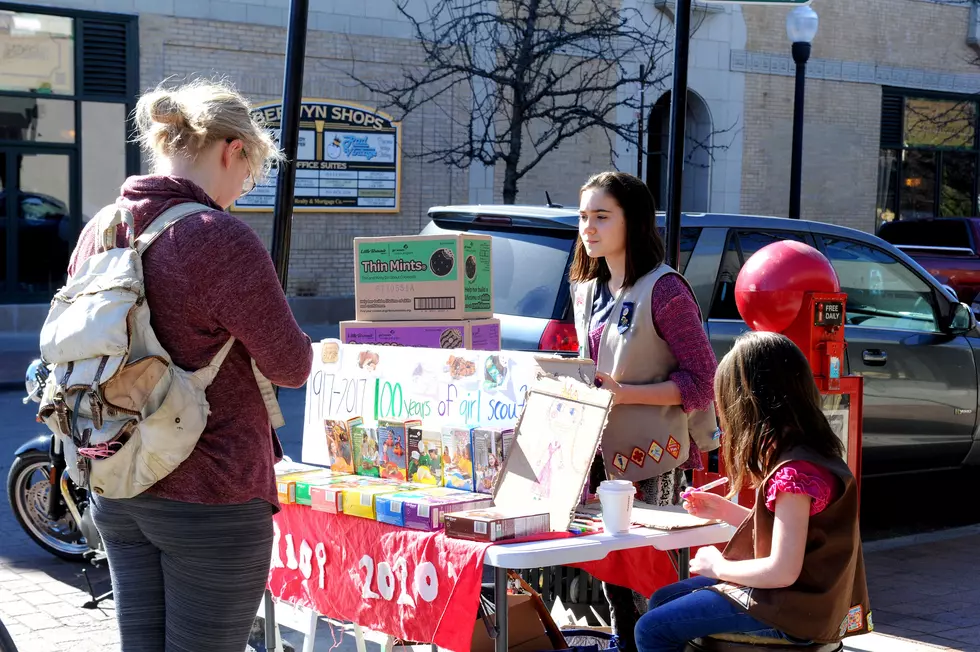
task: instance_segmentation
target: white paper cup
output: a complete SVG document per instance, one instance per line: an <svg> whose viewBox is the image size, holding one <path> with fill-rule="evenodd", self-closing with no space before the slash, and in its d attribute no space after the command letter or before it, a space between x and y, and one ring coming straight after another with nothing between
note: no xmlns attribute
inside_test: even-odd
<svg viewBox="0 0 980 652"><path fill-rule="evenodd" d="M599 497L602 509L602 516L604 531L610 534L622 534L630 531L633 503L636 490L631 482L624 480L607 480L600 483L597 493Z"/></svg>

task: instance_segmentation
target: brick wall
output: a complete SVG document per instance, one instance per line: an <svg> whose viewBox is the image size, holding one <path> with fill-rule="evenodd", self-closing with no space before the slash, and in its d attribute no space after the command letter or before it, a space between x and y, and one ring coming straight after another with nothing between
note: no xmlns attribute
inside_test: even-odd
<svg viewBox="0 0 980 652"><path fill-rule="evenodd" d="M442 106L431 105L408 117L403 124L404 146L401 177L401 209L399 213L296 213L293 218L289 272L290 294L321 295L341 295L353 292L352 237L416 233L424 226L426 210L432 205L465 202L468 196L467 173L413 158L425 144L452 137L454 126L444 113L458 113L469 102L468 98L456 96L451 106L448 98ZM280 28L237 23L146 15L141 17L141 84L148 89L161 79L220 74L230 79L255 102L281 98L286 31ZM374 107L376 99L348 77L353 62L357 75L370 80L397 78L403 65L421 62L419 49L409 40L311 32L308 39L304 89L305 97L356 101ZM249 223L271 248L272 213L241 213L242 219Z"/></svg>
<svg viewBox="0 0 980 652"><path fill-rule="evenodd" d="M869 231L873 229L875 211L881 89L877 85L808 80L805 110L802 217ZM788 213L794 87L794 79L790 77L746 74L743 166L741 212L749 214L784 216Z"/></svg>

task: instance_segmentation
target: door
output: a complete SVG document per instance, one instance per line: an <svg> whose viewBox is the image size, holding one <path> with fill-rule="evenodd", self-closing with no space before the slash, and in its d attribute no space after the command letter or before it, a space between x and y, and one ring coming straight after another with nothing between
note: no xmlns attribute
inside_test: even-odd
<svg viewBox="0 0 980 652"><path fill-rule="evenodd" d="M965 337L952 337L940 331L934 287L889 252L864 243L836 237L821 236L823 249L839 276L842 292L848 293L845 332L850 373L864 376L864 473L868 475L959 465L970 446L975 422L978 396L977 377L972 349Z"/></svg>
<svg viewBox="0 0 980 652"><path fill-rule="evenodd" d="M68 263L79 229L76 211L72 211L72 181L74 177L75 155L73 151L53 148L20 148L2 147L0 153L0 245L3 298L8 302L48 300L65 282Z"/></svg>

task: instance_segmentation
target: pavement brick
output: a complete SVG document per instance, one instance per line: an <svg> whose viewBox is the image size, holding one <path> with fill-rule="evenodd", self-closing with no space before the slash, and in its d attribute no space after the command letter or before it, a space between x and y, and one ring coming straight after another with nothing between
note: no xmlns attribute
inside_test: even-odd
<svg viewBox="0 0 980 652"><path fill-rule="evenodd" d="M28 627L33 631L37 631L59 627L60 623L55 619L45 614L34 611L34 613L18 616L15 620Z"/></svg>
<svg viewBox="0 0 980 652"><path fill-rule="evenodd" d="M61 598L45 591L36 591L32 592L20 594L20 598L31 604L38 606L60 602Z"/></svg>

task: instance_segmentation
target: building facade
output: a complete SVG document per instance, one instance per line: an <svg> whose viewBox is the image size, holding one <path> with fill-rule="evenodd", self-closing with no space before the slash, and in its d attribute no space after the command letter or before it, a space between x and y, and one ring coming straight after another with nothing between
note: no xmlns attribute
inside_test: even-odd
<svg viewBox="0 0 980 652"><path fill-rule="evenodd" d="M281 97L288 0L54 0L0 3L0 169L4 202L2 303L45 303L63 279L64 265L82 223L113 198L123 177L147 170L128 137L126 118L139 92L162 82L200 75L227 77L255 102L273 102ZM980 88L980 67L973 44L976 8L968 0L867 0L857 4L814 1L821 22L809 68L805 127L803 217L872 231L881 220L930 215L977 215L977 92ZM689 77L687 154L683 198L684 210L779 215L787 214L794 69L785 30L785 7L696 2ZM313 187L346 188L349 195L384 197L397 185L397 210L320 210L310 205L294 215L288 291L296 296L341 296L353 293L352 237L412 233L424 226L429 206L451 203L500 202L503 170L476 165L462 171L416 158L429 144L453 141L466 117L465 102L450 98L409 115L391 137L379 139L362 124L341 126L310 113L306 122L319 171L305 173ZM391 0L351 3L311 0L303 96L312 101L367 109L378 99L350 78L388 80L424 60L410 28ZM621 90L643 98L645 156L638 155L637 142L609 141L603 132L585 132L568 141L520 181L519 203L544 204L546 190L556 203L575 204L579 186L592 172L613 167L642 174L662 202L665 186L670 55L661 58L668 68L657 86ZM391 173L354 172L329 160L345 138L368 170L397 139L397 183ZM650 20L671 20L675 0L625 0ZM273 219L269 211L244 210L238 213L270 244ZM625 124L639 119L635 109L621 109L616 118Z"/></svg>

